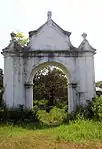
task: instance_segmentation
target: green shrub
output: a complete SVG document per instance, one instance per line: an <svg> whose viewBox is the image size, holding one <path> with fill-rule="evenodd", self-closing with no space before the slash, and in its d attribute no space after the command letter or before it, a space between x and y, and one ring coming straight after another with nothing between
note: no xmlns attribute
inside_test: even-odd
<svg viewBox="0 0 102 149"><path fill-rule="evenodd" d="M46 112L46 108L44 108L45 110L40 110L43 109L43 108L39 108L39 105L41 105L45 106L46 101L41 100L39 104L39 101L34 101L36 102L32 110L28 109L27 109L22 105L19 106L19 108L14 108L8 109L4 103L2 102L1 101L0 108L0 122L2 122L6 123L11 122L15 124L18 123L35 122L39 120L47 124L51 124L56 125L60 124L64 122L69 122L69 120L83 119L87 119L102 120L102 97L97 97L92 101L88 101L88 105L86 107L82 107L82 106L77 107L76 112L71 113L69 114L67 110L67 105L65 109L65 102L63 107L62 104L62 103L57 106L59 107L52 107L49 113L47 112Z"/></svg>
<svg viewBox="0 0 102 149"><path fill-rule="evenodd" d="M38 112L38 116L39 120L45 123L50 124L56 125L60 124L65 121L66 117L67 119L67 114L64 109L62 109L54 107L55 108L52 108L48 114L46 111L47 110L39 110Z"/></svg>
<svg viewBox="0 0 102 149"><path fill-rule="evenodd" d="M28 109L24 109L23 106L18 107L20 108L11 108L9 109L5 107L1 107L0 110L0 122L7 123L11 122L12 123L14 124L26 122L33 122L38 121L37 115L35 110L33 108L32 110Z"/></svg>
<svg viewBox="0 0 102 149"><path fill-rule="evenodd" d="M1 89L0 92L0 108L2 106L3 102L3 89Z"/></svg>
<svg viewBox="0 0 102 149"><path fill-rule="evenodd" d="M84 106L78 106L76 110L76 112L71 113L69 118L70 120L81 119L91 119L98 120L102 120L102 97L97 97L92 101L86 101L88 102L87 106L83 107Z"/></svg>
<svg viewBox="0 0 102 149"><path fill-rule="evenodd" d="M88 106L83 107L85 106L79 106L76 108L76 112L74 113L72 113L73 120L74 119L93 119L94 115L93 109L92 109L94 102L95 101L86 101L88 102L87 105Z"/></svg>
<svg viewBox="0 0 102 149"><path fill-rule="evenodd" d="M68 104L67 100L65 101L60 101L57 103L56 104L57 109L58 108L63 109L67 112L68 110Z"/></svg>
<svg viewBox="0 0 102 149"><path fill-rule="evenodd" d="M94 118L98 120L102 120L102 97L96 97L96 99L94 101L92 109L94 114Z"/></svg>
<svg viewBox="0 0 102 149"><path fill-rule="evenodd" d="M46 108L48 104L48 100L44 100L46 99L42 100L33 100L33 106L36 107L38 108L36 109L46 109Z"/></svg>
<svg viewBox="0 0 102 149"><path fill-rule="evenodd" d="M61 123L66 119L67 115L67 114L64 109L56 108L56 107L52 109L51 108L50 114L51 118L52 119L50 120L56 124L57 123Z"/></svg>

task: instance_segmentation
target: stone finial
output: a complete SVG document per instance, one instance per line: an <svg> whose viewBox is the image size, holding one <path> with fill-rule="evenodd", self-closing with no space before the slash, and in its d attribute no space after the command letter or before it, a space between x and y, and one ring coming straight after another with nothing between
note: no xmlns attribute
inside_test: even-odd
<svg viewBox="0 0 102 149"><path fill-rule="evenodd" d="M17 35L13 32L9 35L11 35L11 39L14 40L16 36Z"/></svg>
<svg viewBox="0 0 102 149"><path fill-rule="evenodd" d="M84 40L86 40L87 34L85 33L83 33L82 36Z"/></svg>
<svg viewBox="0 0 102 149"><path fill-rule="evenodd" d="M51 20L52 14L51 10L50 12L49 10L47 13L48 20Z"/></svg>

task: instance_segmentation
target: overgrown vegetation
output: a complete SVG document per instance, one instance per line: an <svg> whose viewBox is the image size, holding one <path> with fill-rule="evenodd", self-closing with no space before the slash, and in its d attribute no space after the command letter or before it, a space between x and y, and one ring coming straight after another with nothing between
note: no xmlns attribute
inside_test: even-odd
<svg viewBox="0 0 102 149"><path fill-rule="evenodd" d="M88 103L86 107L78 106L75 112L69 114L67 110L66 111L64 107L62 108L55 107L49 112L51 113L48 113L44 110L42 110L38 111L38 116L40 120L41 121L42 121L48 124L48 123L51 124L56 124L67 123L72 120L72 121L79 120L87 120L102 121L102 97L97 97L92 101L88 101Z"/></svg>
<svg viewBox="0 0 102 149"><path fill-rule="evenodd" d="M88 101L87 107L78 106L75 112L68 114L67 91L67 80L64 74L55 68L51 70L50 67L46 74L44 69L41 73L40 71L36 74L35 78L34 87L34 92L37 94L34 94L34 106L32 110L26 109L22 104L17 108L12 108L8 109L4 103L2 99L3 93L3 76L1 80L0 105L0 140L1 144L0 145L0 149L6 149L11 148L12 143L13 148L20 149L29 149L27 148L34 149L32 148L47 149L49 148L54 149L62 149L66 148L71 149L95 149L101 147L102 141L102 96L95 98L92 102ZM6 141L8 143L3 143ZM51 85L51 81L53 82ZM60 80L59 78L60 75Z"/></svg>
<svg viewBox="0 0 102 149"><path fill-rule="evenodd" d="M72 119L72 121L79 120L89 120L102 121L102 97L98 98L95 98L94 101L90 102L89 102L87 107L78 107L76 111L70 114L69 115L68 111L65 111L65 108L61 108L55 107L52 108L49 113L45 110L41 110L35 107L31 110L29 110L21 106L19 108L15 109L8 109L3 103L0 107L0 122L3 123L11 123L15 124L26 123L37 122L39 121L48 125L59 125L63 123L69 123Z"/></svg>
<svg viewBox="0 0 102 149"><path fill-rule="evenodd" d="M102 88L102 81L98 81L97 83L96 81L96 87Z"/></svg>
<svg viewBox="0 0 102 149"><path fill-rule="evenodd" d="M48 114L45 110L39 110L37 114L38 114L38 119L44 123L51 125L58 125L64 122L67 118L67 111L66 113L64 109L57 108L55 107L52 109L51 110Z"/></svg>
<svg viewBox="0 0 102 149"><path fill-rule="evenodd" d="M88 101L88 103L86 107L78 106L76 110L76 112L75 112L70 115L70 119L74 120L77 119L85 119L98 121L102 121L102 96L98 97L98 96L92 101Z"/></svg>
<svg viewBox="0 0 102 149"><path fill-rule="evenodd" d="M6 123L19 124L31 122L37 122L38 120L36 114L37 113L33 110L29 110L27 109L23 110L19 108L18 109L14 109L0 108L0 122L2 123Z"/></svg>
<svg viewBox="0 0 102 149"><path fill-rule="evenodd" d="M18 127L17 125L13 126L14 125L4 125L0 126L0 149L12 149L10 148L17 149L35 149L33 148L40 149L99 149L97 148L101 149L102 141L102 124L101 122L97 122L86 120L76 120L78 121L73 121L68 124L64 124L56 127L52 127L41 125L38 122L37 126L35 123L27 125L25 122L25 125L22 125Z"/></svg>

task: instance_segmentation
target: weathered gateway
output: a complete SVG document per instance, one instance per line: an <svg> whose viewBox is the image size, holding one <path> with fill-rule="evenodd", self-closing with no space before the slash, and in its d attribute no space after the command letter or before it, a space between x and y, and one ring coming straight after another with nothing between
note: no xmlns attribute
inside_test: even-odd
<svg viewBox="0 0 102 149"><path fill-rule="evenodd" d="M85 105L87 104L87 100L92 100L93 97L95 97L95 86L94 63L94 55L96 50L90 46L90 45L86 37L87 36L84 32L82 36L83 37L83 41L82 42L78 48L74 47L71 43L70 38L71 33L67 31L64 30L51 19L51 12L47 12L47 20L44 25L43 25L39 28L37 30L31 31L29 33L29 42L28 46L23 48L19 45L15 39L15 34L11 33L11 40L9 45L4 49L3 49L2 53L4 56L4 100L8 107L16 107L19 105L23 105L28 108L32 108L33 104L33 78L36 72L40 69L48 65L53 65L58 67L63 70L63 72L67 75L68 81L68 106L69 112L71 112L76 109L76 105Z"/></svg>

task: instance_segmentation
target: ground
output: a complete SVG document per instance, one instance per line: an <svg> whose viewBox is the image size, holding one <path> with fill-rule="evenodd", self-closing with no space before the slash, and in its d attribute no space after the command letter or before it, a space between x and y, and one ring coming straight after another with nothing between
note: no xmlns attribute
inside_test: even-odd
<svg viewBox="0 0 102 149"><path fill-rule="evenodd" d="M80 121L82 120L76 122L72 122L68 124L64 124L59 126L49 127L45 125L33 124L26 124L19 126L5 125L1 125L0 128L0 149L66 149L101 149L102 147L102 123L100 122L86 121L84 120Z"/></svg>

